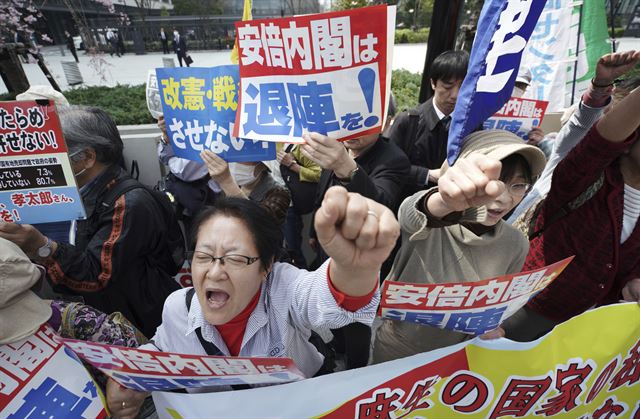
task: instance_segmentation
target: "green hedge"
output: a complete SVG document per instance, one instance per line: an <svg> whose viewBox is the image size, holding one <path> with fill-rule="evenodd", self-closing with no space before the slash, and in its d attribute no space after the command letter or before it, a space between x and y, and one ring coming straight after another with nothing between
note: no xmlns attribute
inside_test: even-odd
<svg viewBox="0 0 640 419"><path fill-rule="evenodd" d="M394 70L392 73L391 88L395 97L398 112L413 108L418 104L418 99L422 77L420 73L413 73L406 70Z"/></svg>
<svg viewBox="0 0 640 419"><path fill-rule="evenodd" d="M155 121L151 116L147 108L145 92L145 84L133 86L125 85L119 85L115 87L105 87L101 86L77 88L63 92L70 104L97 106L110 114L118 125L129 125L154 123Z"/></svg>
<svg viewBox="0 0 640 419"><path fill-rule="evenodd" d="M395 29L395 44L412 43L426 43L428 39L429 33L429 28L421 28L417 30L407 29Z"/></svg>

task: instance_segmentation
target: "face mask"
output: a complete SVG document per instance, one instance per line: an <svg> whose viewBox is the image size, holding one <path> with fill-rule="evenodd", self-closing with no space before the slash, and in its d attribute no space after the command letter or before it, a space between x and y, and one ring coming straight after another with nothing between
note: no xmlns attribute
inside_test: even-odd
<svg viewBox="0 0 640 419"><path fill-rule="evenodd" d="M68 156L70 160L77 155L83 152L85 150L80 150L73 153ZM76 177L76 178L84 173L87 169L88 168L85 168L76 173L74 173L74 177Z"/></svg>
<svg viewBox="0 0 640 419"><path fill-rule="evenodd" d="M175 37L178 37L178 33L179 32L175 31L173 33Z"/></svg>
<svg viewBox="0 0 640 419"><path fill-rule="evenodd" d="M521 98L524 94L525 92L526 91L518 87L514 87L512 94L512 97Z"/></svg>
<svg viewBox="0 0 640 419"><path fill-rule="evenodd" d="M256 177L254 174L255 166L253 165L247 165L235 163L229 163L229 169L232 176L238 185L241 186L249 184L255 181Z"/></svg>

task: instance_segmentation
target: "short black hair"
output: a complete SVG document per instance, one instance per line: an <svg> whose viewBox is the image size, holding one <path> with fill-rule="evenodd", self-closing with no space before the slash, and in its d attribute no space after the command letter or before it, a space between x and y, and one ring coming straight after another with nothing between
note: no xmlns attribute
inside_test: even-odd
<svg viewBox="0 0 640 419"><path fill-rule="evenodd" d="M469 54L465 51L456 51L450 50L444 52L434 59L430 69L430 79L435 84L439 79L446 82L465 79L469 62Z"/></svg>
<svg viewBox="0 0 640 419"><path fill-rule="evenodd" d="M502 166L500 177L500 180L505 183L510 181L515 175L519 168L522 170L523 178L524 176L526 183L533 184L533 177L531 168L528 162L521 154L516 153L508 156L501 160Z"/></svg>
<svg viewBox="0 0 640 419"><path fill-rule="evenodd" d="M253 237L254 243L257 249L262 268L265 270L276 260L280 253L283 240L283 234L276 220L262 207L259 204L247 199L230 197L218 199L214 206L208 207L201 211L193 223L190 236L191 238L190 249L194 249L198 239L199 228L206 222L215 216L220 215L237 218L245 225Z"/></svg>

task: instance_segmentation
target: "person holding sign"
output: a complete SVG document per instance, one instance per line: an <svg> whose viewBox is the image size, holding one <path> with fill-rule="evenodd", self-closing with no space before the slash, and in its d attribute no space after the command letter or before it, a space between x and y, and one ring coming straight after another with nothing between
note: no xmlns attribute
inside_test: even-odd
<svg viewBox="0 0 640 419"><path fill-rule="evenodd" d="M94 107L70 106L61 109L59 115L63 134L68 147L73 173L76 179L88 218L73 223L68 244L49 239L30 224L0 223L0 236L17 244L31 258L47 267L47 277L57 292L82 296L86 303L108 314L119 311L148 337L152 336L161 319L162 306L166 297L180 286L171 278L177 273L183 258L183 239L175 218L168 218L167 207L139 182L131 180L120 164L123 158L123 144L114 121L103 111ZM176 228L180 238L175 238Z"/></svg>
<svg viewBox="0 0 640 419"><path fill-rule="evenodd" d="M383 261L387 258L399 235L399 226L392 212L382 205L338 186L327 191L322 206L316 213L315 224L319 242L331 258L318 269L309 273L286 263L275 262L283 233L264 209L249 200L234 198L218 201L215 206L204 211L194 225L196 241L192 259L193 288L176 291L166 300L162 322L153 339L153 344L141 348L186 354L213 355L215 351L224 356L274 356L291 357L304 376L313 377L323 365L323 357L308 340L313 329L336 328L355 322L372 324L379 300L378 272ZM109 381L107 393L108 404L114 416L135 415L135 409L145 394L122 388L114 381Z"/></svg>
<svg viewBox="0 0 640 419"><path fill-rule="evenodd" d="M228 163L209 149L201 152L201 157L205 163L211 177L220 187L226 196L243 197L258 203L269 212L279 225L283 225L285 221L290 202L290 196L289 191L280 185L271 175L268 168L262 162Z"/></svg>
<svg viewBox="0 0 640 419"><path fill-rule="evenodd" d="M404 201L399 209L399 218L402 228L402 244L386 281L397 281L435 284L464 281L469 282L520 272L528 249L527 241L520 232L502 220L523 198L533 181L542 171L545 165L545 156L538 148L526 144L515 134L501 130L486 130L473 133L464 140L460 154L452 168L446 162L442 165L438 186L415 194ZM394 320L385 320L376 333L373 355L374 362L379 363L455 344L467 339L473 335L429 326ZM488 319L477 318L479 322Z"/></svg>

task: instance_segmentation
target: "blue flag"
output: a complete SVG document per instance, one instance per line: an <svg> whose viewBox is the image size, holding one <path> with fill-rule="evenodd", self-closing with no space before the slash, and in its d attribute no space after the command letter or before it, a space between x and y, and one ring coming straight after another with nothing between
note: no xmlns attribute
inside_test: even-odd
<svg viewBox="0 0 640 419"><path fill-rule="evenodd" d="M276 154L275 143L236 138L232 135L237 106L239 79L239 70L237 65L227 65L209 68L156 68L157 79L168 135L175 155L179 157L202 162L199 155L204 150L210 150L228 162L247 162L273 160Z"/></svg>
<svg viewBox="0 0 640 419"><path fill-rule="evenodd" d="M511 95L524 49L534 29L546 2L545 0L486 0L481 13L470 58L469 69L461 87L453 114L449 132L448 153L447 161L451 166L459 154L462 140L488 118L501 108Z"/></svg>

